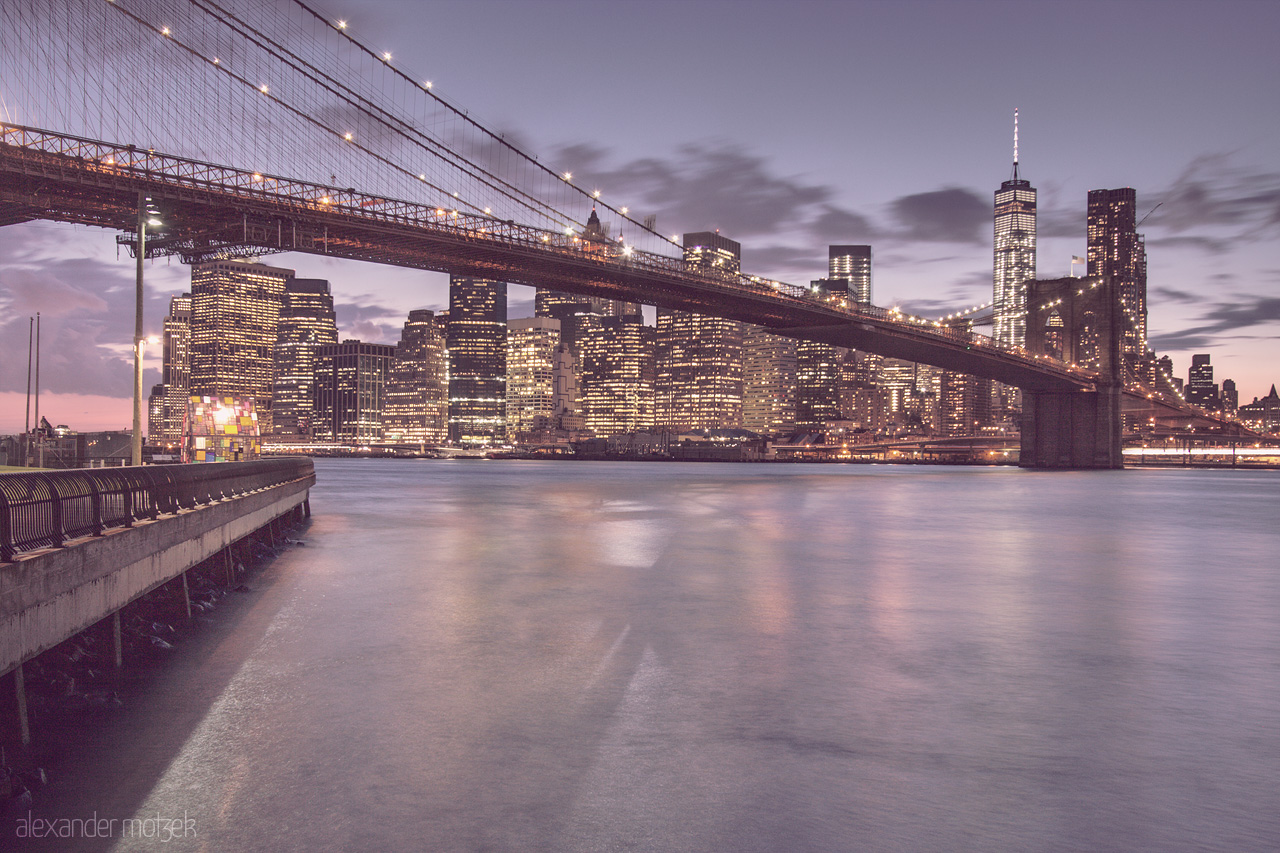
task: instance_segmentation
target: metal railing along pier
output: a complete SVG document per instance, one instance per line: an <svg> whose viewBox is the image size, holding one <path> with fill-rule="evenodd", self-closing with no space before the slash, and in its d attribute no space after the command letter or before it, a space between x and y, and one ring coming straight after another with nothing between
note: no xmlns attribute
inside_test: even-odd
<svg viewBox="0 0 1280 853"><path fill-rule="evenodd" d="M0 562L11 562L16 554L46 547L59 547L70 538L102 535L108 528L131 527L134 522L283 484L313 476L313 464L307 457L255 461L0 474Z"/></svg>

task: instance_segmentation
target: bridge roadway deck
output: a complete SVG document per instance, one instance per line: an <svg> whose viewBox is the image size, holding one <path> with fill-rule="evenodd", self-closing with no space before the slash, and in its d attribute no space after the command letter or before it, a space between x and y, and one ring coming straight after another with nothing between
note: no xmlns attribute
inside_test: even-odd
<svg viewBox="0 0 1280 853"><path fill-rule="evenodd" d="M879 308L851 309L786 291L790 286L687 268L680 259L619 249L502 220L467 215L203 163L112 144L6 125L0 128L0 225L42 218L133 231L136 226L140 195L148 195L163 212L171 233L148 243L148 254L178 254L188 261L237 254L296 251L491 279L715 315L759 325L784 336L826 343L943 367L1033 391L1066 392L1094 389L1097 378L1092 372L996 348L989 339L957 330L905 320Z"/></svg>

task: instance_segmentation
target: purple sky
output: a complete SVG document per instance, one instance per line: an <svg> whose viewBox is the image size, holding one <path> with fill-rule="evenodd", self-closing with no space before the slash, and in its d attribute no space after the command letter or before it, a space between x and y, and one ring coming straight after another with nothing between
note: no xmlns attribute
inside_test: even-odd
<svg viewBox="0 0 1280 853"><path fill-rule="evenodd" d="M357 35L489 126L515 136L540 159L642 215L656 214L662 233L715 229L743 243L745 271L801 283L825 274L827 243L871 243L874 257L873 301L933 316L991 299L991 194L1011 172L1013 107L1021 110L1021 172L1040 192L1039 274L1067 275L1071 255L1085 255L1084 209L1088 189L1134 186L1141 214L1162 203L1144 224L1149 259L1149 323L1152 348L1169 355L1184 378L1192 352L1211 352L1217 379L1234 378L1246 403L1280 378L1280 61L1272 43L1280 27L1280 5L1272 2L846 2L474 0L423 3L406 0L328 0L324 5ZM28 315L43 311L42 413L79 429L128 427L133 262L116 252L111 233L44 223L0 228L0 434L22 429ZM332 280L343 336L394 343L408 309L445 307L448 285L443 275L279 254L263 261ZM186 288L190 273L175 260L148 265L148 328L158 332L169 295ZM512 287L511 317L531 314L531 291ZM146 385L159 380L151 357Z"/></svg>

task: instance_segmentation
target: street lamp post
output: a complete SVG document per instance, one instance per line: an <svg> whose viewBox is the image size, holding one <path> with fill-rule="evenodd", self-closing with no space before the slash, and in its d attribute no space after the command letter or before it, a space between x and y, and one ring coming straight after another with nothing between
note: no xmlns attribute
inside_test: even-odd
<svg viewBox="0 0 1280 853"><path fill-rule="evenodd" d="M136 231L136 281L135 304L133 414L132 433L132 466L142 465L142 426L143 350L145 343L143 332L143 304L144 300L143 277L147 225L157 226L161 225L154 212L149 209L149 198L140 190L138 198L138 209Z"/></svg>
<svg viewBox="0 0 1280 853"><path fill-rule="evenodd" d="M136 258L135 328L133 341L134 349L134 374L132 440L132 465L139 467L142 463L142 373L143 306L143 278L146 226L145 194L140 191L138 201L135 254Z"/></svg>

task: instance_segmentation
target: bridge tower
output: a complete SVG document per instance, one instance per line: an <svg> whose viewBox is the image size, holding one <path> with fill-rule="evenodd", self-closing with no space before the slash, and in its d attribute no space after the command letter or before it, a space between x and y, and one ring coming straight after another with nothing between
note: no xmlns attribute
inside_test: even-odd
<svg viewBox="0 0 1280 853"><path fill-rule="evenodd" d="M1121 398L1123 383L1123 361L1121 353L1123 311L1117 286L1110 276L1031 280L1027 284L1026 350L1035 355L1047 355L1097 371L1102 377L1093 390L1060 392L1023 390L1020 466L1031 468L1077 468L1114 469L1123 468Z"/></svg>

